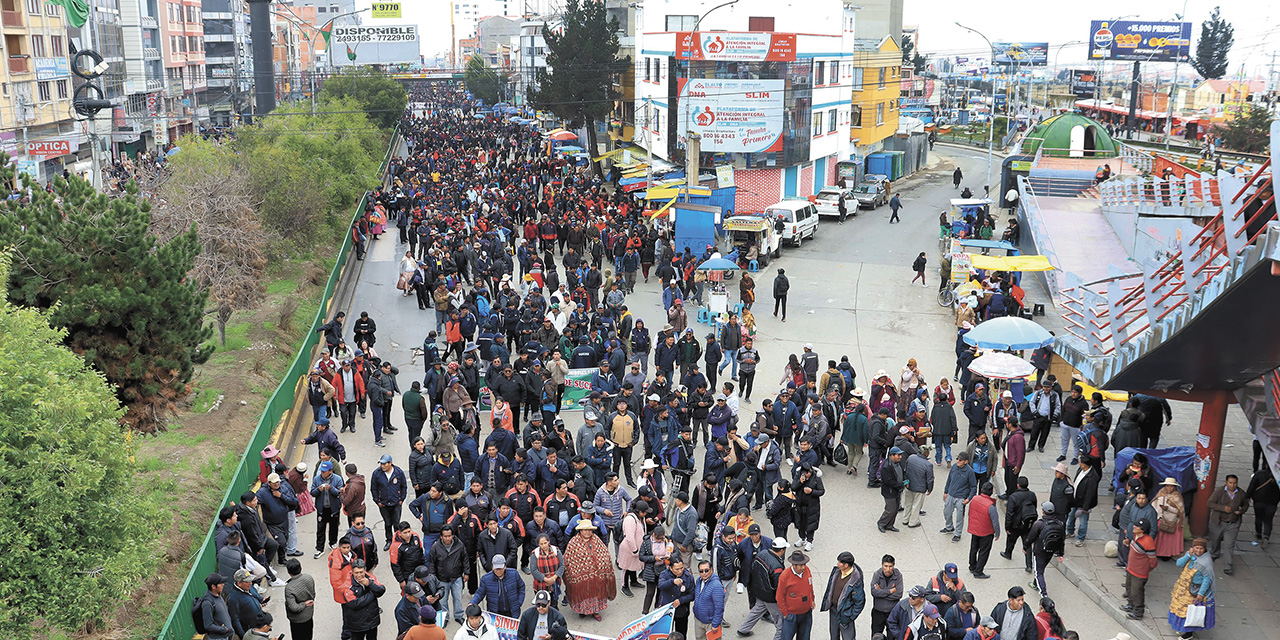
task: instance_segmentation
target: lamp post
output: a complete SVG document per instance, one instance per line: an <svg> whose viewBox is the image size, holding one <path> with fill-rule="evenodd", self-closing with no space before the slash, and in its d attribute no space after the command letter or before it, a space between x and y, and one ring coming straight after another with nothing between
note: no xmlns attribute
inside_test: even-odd
<svg viewBox="0 0 1280 640"><path fill-rule="evenodd" d="M1059 72L1059 66L1058 62L1062 49L1072 45L1085 44L1085 41L1075 40L1059 45L1054 58L1054 71L1055 79ZM1048 85L1046 85L1045 106L1046 108L1050 108L1050 101ZM1068 78L1068 85L1070 88L1073 78Z"/></svg>
<svg viewBox="0 0 1280 640"><path fill-rule="evenodd" d="M685 202L688 202L690 190L698 184L698 172L700 165L700 143L695 145L695 133L689 129L690 110L683 100L679 100L678 108L683 112L683 121L682 128L685 138L686 179ZM712 7L702 14L695 23L690 37L696 43L698 30L702 21L711 13L724 7L736 4L740 0L731 0ZM688 67L686 67L686 77L688 74Z"/></svg>
<svg viewBox="0 0 1280 640"><path fill-rule="evenodd" d="M1173 133L1173 107L1178 80L1178 77L1182 55L1179 47L1175 52L1175 72L1172 83L1169 90L1167 115L1165 129L1165 150L1167 154L1170 149L1171 138ZM1186 14L1186 8L1187 2L1184 0L1184 4L1182 13L1175 16L1176 20L1181 22ZM1187 54L1189 58L1189 40L1187 43Z"/></svg>
<svg viewBox="0 0 1280 640"><path fill-rule="evenodd" d="M991 102L989 112L987 152L986 184L988 191L991 183L992 155L995 103L995 84L993 75L991 82ZM976 30L955 22L956 25L981 37L987 42L990 53L990 62L994 66L995 51L994 47L989 39L983 34Z"/></svg>

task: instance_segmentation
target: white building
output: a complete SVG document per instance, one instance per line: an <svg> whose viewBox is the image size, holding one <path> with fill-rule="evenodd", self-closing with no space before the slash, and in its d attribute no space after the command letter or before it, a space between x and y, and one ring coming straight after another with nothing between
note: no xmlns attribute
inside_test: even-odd
<svg viewBox="0 0 1280 640"><path fill-rule="evenodd" d="M801 12L767 0L744 0L720 7L720 0L645 0L637 9L635 73L636 143L671 162L683 164L686 135L690 130L701 135L701 166L705 172L713 165L733 164L738 188L737 210L758 211L785 197L807 196L836 181L837 162L850 160L850 117L856 4L842 0L810 0Z"/></svg>

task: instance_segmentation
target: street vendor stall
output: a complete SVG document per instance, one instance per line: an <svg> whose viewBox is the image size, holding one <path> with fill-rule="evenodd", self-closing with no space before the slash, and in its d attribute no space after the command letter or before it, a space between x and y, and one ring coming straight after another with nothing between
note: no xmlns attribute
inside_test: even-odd
<svg viewBox="0 0 1280 640"><path fill-rule="evenodd" d="M752 260L756 260L758 269L768 265L771 259L777 257L780 251L779 238L770 219L762 215L742 215L728 218L721 224L728 244L729 251L726 258L744 268L749 268Z"/></svg>

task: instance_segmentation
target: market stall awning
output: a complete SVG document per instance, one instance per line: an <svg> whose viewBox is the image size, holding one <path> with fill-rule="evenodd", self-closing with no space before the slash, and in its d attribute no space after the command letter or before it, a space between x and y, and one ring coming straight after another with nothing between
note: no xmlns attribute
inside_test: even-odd
<svg viewBox="0 0 1280 640"><path fill-rule="evenodd" d="M1011 256L989 256L978 254L969 254L974 268L992 271L1018 272L1047 271L1054 270L1047 257L1039 255Z"/></svg>

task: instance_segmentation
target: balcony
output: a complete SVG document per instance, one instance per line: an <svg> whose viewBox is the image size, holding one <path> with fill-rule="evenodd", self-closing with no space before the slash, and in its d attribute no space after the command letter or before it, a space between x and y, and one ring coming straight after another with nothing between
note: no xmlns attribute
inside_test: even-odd
<svg viewBox="0 0 1280 640"><path fill-rule="evenodd" d="M163 90L166 86L166 81L161 78L150 78L146 80L146 88L148 92L151 92Z"/></svg>
<svg viewBox="0 0 1280 640"><path fill-rule="evenodd" d="M143 51L143 56L145 60L160 60L162 56L160 51L158 48L150 47L146 47Z"/></svg>
<svg viewBox="0 0 1280 640"><path fill-rule="evenodd" d="M29 73L31 70L29 57L24 55L17 56L8 56L8 65L9 73Z"/></svg>
<svg viewBox="0 0 1280 640"><path fill-rule="evenodd" d="M0 12L0 23L2 23L4 28L19 28L23 27L22 13L18 10L9 10L7 8Z"/></svg>
<svg viewBox="0 0 1280 640"><path fill-rule="evenodd" d="M148 15L144 15L140 17L140 26L144 28L158 29L159 25L158 20L154 17Z"/></svg>

